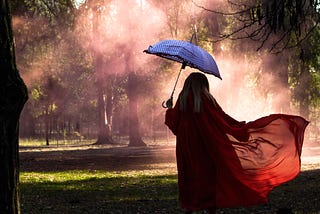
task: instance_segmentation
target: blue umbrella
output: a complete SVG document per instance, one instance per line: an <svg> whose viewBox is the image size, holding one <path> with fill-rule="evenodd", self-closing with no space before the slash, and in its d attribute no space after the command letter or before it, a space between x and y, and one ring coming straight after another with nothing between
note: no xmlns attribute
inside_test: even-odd
<svg viewBox="0 0 320 214"><path fill-rule="evenodd" d="M178 62L183 63L184 67L187 66L198 69L203 72L208 74L212 74L221 79L221 77L216 63L212 56L206 51L190 42L183 41L177 40L163 40L151 46L146 50L144 52L155 55Z"/></svg>
<svg viewBox="0 0 320 214"><path fill-rule="evenodd" d="M149 54L153 54L164 58L182 63L181 68L173 89L170 100L173 96L177 82L179 78L182 69L183 69L187 66L197 69L205 73L210 74L222 79L220 75L218 67L214 59L209 53L198 46L193 44L191 41L189 42L178 40L163 40L149 47L145 52Z"/></svg>

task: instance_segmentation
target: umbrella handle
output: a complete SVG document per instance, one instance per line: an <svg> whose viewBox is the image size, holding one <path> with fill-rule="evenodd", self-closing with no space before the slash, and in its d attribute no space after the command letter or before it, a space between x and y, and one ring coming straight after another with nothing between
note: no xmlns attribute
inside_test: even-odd
<svg viewBox="0 0 320 214"><path fill-rule="evenodd" d="M167 101L163 101L162 103L162 107L165 108L171 108L173 104L172 101L173 103L172 99L173 101L173 95L175 91L176 86L181 73L182 69L185 69L186 65L186 64L187 63L183 62L178 75L177 79L176 79L174 87L170 97Z"/></svg>
<svg viewBox="0 0 320 214"><path fill-rule="evenodd" d="M169 108L165 105L166 101L165 101L162 102L162 107L165 108Z"/></svg>
<svg viewBox="0 0 320 214"><path fill-rule="evenodd" d="M172 108L173 104L173 97L170 97L167 101L163 101L162 103L162 107L165 108Z"/></svg>

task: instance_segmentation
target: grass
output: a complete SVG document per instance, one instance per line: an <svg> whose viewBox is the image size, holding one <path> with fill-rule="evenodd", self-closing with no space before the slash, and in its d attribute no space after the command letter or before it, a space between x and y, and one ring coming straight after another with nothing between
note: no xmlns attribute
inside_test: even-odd
<svg viewBox="0 0 320 214"><path fill-rule="evenodd" d="M81 171L47 172L23 172L20 174L21 202L21 209L22 213L179 213L177 198L177 176L173 174L158 175L157 173L136 171L122 172L90 171Z"/></svg>
<svg viewBox="0 0 320 214"><path fill-rule="evenodd" d="M29 152L24 152L24 158L20 163L27 163L20 173L21 213L32 214L85 214L83 213L94 214L137 214L152 213L175 214L183 213L178 204L177 173L169 170L168 163L162 163L160 158L158 163L152 163L153 159L148 158L144 156L128 158L122 152L120 156L104 156L105 159L96 159L96 161L104 161L112 163L117 166L140 164L146 164L144 170L130 170L129 167L124 171L90 170L81 167L82 170L69 170L68 164L75 163L81 166L77 155L74 156L70 155L79 152L76 150L60 151L52 153L41 152L41 156L36 149L37 152L28 151L33 155L25 156ZM297 178L275 189L269 196L269 203L248 208L219 209L217 213L222 214L276 213L278 208L287 208L292 209L295 214L320 214L320 170L318 164L317 167L301 172ZM63 164L65 167L63 171L53 171L56 167L52 164ZM26 146L38 146L35 140L22 144ZM164 167L147 167L152 164L164 164ZM34 164L40 164L41 168L31 167L27 167ZM65 159L62 157L69 157L63 162L58 162ZM115 170L123 168L120 167L111 169ZM92 153L84 153L89 156ZM138 161L142 158L143 162ZM46 164L45 168L41 165ZM105 148L100 151L106 151Z"/></svg>
<svg viewBox="0 0 320 214"><path fill-rule="evenodd" d="M69 213L81 214L86 213L121 213L184 213L178 206L177 195L178 191L177 186L177 174L164 174L157 171L134 171L118 172L78 170L76 171L50 172L21 172L20 176L21 200L21 212L31 214L46 213L44 214ZM320 206L319 199L320 191L319 187L320 183L319 170L303 171L295 180L294 180L275 189L270 195L270 202L265 204L248 208L224 209L220 209L217 213L275 213L277 209L283 207L291 209L297 214L304 213L320 213Z"/></svg>
<svg viewBox="0 0 320 214"><path fill-rule="evenodd" d="M45 140L37 139L31 139L25 138L23 139L19 139L19 146L42 146L46 145L46 144Z"/></svg>
<svg viewBox="0 0 320 214"><path fill-rule="evenodd" d="M49 144L52 146L56 146L71 145L87 145L91 144L95 142L95 140L57 140L50 140ZM28 147L37 147L46 146L46 140L44 139L36 139L22 138L20 139L19 140L19 146Z"/></svg>

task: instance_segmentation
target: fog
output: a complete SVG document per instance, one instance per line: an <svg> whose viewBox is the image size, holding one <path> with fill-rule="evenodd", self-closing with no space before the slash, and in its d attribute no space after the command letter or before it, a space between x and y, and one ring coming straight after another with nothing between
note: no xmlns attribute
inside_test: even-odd
<svg viewBox="0 0 320 214"><path fill-rule="evenodd" d="M173 2L169 1L164 4L157 4L144 0L131 1L125 0L114 0L105 5L91 1L88 7L83 4L78 7L79 12L76 18L76 24L72 33L66 34L64 39L54 48L42 50L33 58L28 67L19 67L21 73L29 88L33 86L36 82L43 81L44 76L63 70L64 64L63 60L66 54L76 54L77 50L68 48L68 42L72 41L78 43L87 55L82 57L92 57L92 55L103 55L105 62L104 71L96 74L99 79L112 74L125 76L128 72L134 72L138 75L150 75L150 72L163 72L158 64L168 60L143 53L149 46L163 39L179 39L188 40L192 35L195 25L201 31L200 23L197 23L198 16L203 16L205 12L199 8L195 7L192 1L183 1L181 8L177 13L177 30L173 31L173 27L168 18L171 11L167 10ZM220 50L208 50L213 56L219 68L222 80L207 74L210 84L210 91L225 111L238 120L250 121L274 113L298 114L294 108L287 108L290 101L290 94L287 87L278 82L275 73L282 68L281 64L276 65L272 64L265 66L270 53L256 53L236 52L229 46L230 41L219 42ZM160 104L170 96L181 65L171 61L169 71L164 80L159 77L159 81L155 82L158 88L153 97L144 97L145 100L154 99L158 104L154 110L156 115L164 115L165 110ZM175 101L181 89L184 81L189 74L198 70L187 67L181 74L174 96ZM29 40L36 39L32 33L42 21L40 18L33 20L35 22L29 25L26 33L29 33ZM210 9L220 8L224 1L203 1L198 0L196 4L210 5ZM23 25L25 19L14 17L14 25L16 29ZM81 60L75 60L74 64L82 64ZM260 74L260 82L256 78L256 74ZM191 24L186 20L192 20ZM265 71L270 68L270 72Z"/></svg>

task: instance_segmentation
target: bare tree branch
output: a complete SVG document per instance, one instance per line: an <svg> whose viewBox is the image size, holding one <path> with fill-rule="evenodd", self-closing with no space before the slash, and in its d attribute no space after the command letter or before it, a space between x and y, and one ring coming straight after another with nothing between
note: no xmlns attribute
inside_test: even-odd
<svg viewBox="0 0 320 214"><path fill-rule="evenodd" d="M265 47L271 52L277 52L296 47L299 47L310 35L316 28L320 20L319 13L320 2L308 0L285 0L251 1L243 1L239 3L235 0L228 0L228 4L232 8L231 11L223 11L210 9L198 4L193 0L192 1L194 5L206 12L218 14L232 20L235 27L230 32L218 32L216 38L211 42L215 43L227 39L234 40L249 39L258 43L259 43L257 50L259 50Z"/></svg>
<svg viewBox="0 0 320 214"><path fill-rule="evenodd" d="M246 9L248 10L242 10L233 12L229 12L221 11L213 10L206 8L205 7L198 4L192 0L192 2L195 6L204 10L204 11L211 12L213 13L222 15L227 16L232 16L242 14L246 11L246 12L250 12L250 10L251 8ZM228 2L230 2L229 0Z"/></svg>

